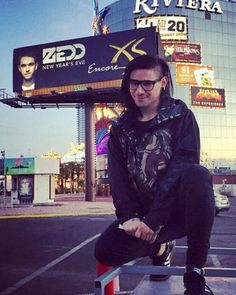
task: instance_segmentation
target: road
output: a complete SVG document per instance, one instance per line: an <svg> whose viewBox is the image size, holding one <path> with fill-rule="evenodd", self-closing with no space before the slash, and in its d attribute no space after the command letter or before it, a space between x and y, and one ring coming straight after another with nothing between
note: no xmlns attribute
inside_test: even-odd
<svg viewBox="0 0 236 295"><path fill-rule="evenodd" d="M106 216L92 216L37 218L5 219L0 220L0 295L72 295L89 294L93 293L94 287L93 282L96 276L95 271L95 260L93 254L94 245L96 238L115 217L107 214ZM236 199L230 199L231 203L231 207L230 211L221 213L215 219L212 237L212 246L232 247L236 247L236 230L235 226L236 214ZM236 263L236 257L228 256L230 257L209 256L208 262L208 266L216 265L214 266L235 267ZM132 290L140 280L141 276L122 275L120 279L121 290ZM179 253L174 256L173 265L184 265L184 255ZM146 258L139 263L144 264L150 263L150 259ZM177 241L180 246L185 244L185 238Z"/></svg>

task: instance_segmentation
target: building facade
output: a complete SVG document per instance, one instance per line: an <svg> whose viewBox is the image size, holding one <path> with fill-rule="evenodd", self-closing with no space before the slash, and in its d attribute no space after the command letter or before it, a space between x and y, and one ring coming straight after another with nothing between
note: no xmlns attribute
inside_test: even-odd
<svg viewBox="0 0 236 295"><path fill-rule="evenodd" d="M109 11L101 24L109 27L109 33L137 28L155 26L160 35L166 58L169 63L172 73L174 88L174 97L183 100L194 113L200 126L201 136L201 162L213 171L217 172L226 170L231 173L236 169L236 72L236 0L209 1L201 0L120 0L109 5Z"/></svg>

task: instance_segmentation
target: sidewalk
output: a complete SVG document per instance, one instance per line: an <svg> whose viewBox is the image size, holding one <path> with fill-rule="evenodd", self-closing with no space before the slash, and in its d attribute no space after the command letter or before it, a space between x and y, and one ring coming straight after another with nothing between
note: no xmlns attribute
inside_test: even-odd
<svg viewBox="0 0 236 295"><path fill-rule="evenodd" d="M152 294L161 295L163 294L168 295L174 294L177 295L182 295L184 291L183 285L183 281L182 277L172 276L169 280L161 282L153 282L149 280L149 276L145 275L139 284L134 290L132 294L135 295L154 295ZM210 287L215 295L219 294L230 295L235 294L236 282L236 278L216 277L207 277L207 282Z"/></svg>
<svg viewBox="0 0 236 295"><path fill-rule="evenodd" d="M64 195L56 195L55 200L50 203L35 204L25 205L16 205L12 208L0 208L0 219L15 218L38 217L44 217L67 216L72 216L95 215L99 215L114 214L115 212L111 197L96 197L96 202L89 202L85 201L85 196L81 194L68 194Z"/></svg>

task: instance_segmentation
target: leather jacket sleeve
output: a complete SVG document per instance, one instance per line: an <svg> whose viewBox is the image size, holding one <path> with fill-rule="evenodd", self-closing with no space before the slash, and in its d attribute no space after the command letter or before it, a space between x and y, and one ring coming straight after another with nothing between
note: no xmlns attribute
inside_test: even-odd
<svg viewBox="0 0 236 295"><path fill-rule="evenodd" d="M126 160L124 156L121 148L121 144L118 133L119 133L119 128L116 126L112 126L109 139L108 146L108 170L111 189L114 205L116 209L116 214L120 223L126 222L125 221L138 216L137 202L136 202L134 197L135 193L130 186L128 173L126 164Z"/></svg>
<svg viewBox="0 0 236 295"><path fill-rule="evenodd" d="M144 222L151 228L155 231L161 225L165 225L167 221L174 203L175 198L175 194L171 191L181 175L188 167L191 164L199 164L200 152L200 146L199 129L193 113L188 109L181 119L178 128L174 141L172 145L173 153L167 168L167 170L163 178L159 184L159 188L154 197L153 205L151 209L144 218Z"/></svg>

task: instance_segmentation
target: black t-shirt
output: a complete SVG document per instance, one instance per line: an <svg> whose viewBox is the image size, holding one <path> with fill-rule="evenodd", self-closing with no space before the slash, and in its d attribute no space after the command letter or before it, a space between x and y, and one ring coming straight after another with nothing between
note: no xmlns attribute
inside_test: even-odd
<svg viewBox="0 0 236 295"><path fill-rule="evenodd" d="M134 130L136 139L137 137L137 139L139 143L142 139L144 135L148 129L148 128L151 123L155 118L155 117L150 120L146 121L142 121L136 120L134 124Z"/></svg>

